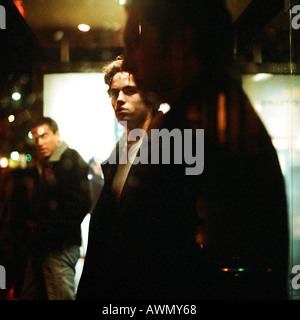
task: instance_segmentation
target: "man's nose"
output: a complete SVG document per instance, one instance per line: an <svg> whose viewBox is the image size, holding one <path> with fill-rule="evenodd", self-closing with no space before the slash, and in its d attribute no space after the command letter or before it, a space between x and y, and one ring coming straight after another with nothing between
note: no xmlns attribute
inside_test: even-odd
<svg viewBox="0 0 300 320"><path fill-rule="evenodd" d="M121 89L118 94L117 101L118 104L122 104L125 103L126 98L124 93Z"/></svg>
<svg viewBox="0 0 300 320"><path fill-rule="evenodd" d="M123 105L125 104L125 102L123 94L121 90L120 91L117 97L113 102L112 100L112 105L115 112Z"/></svg>

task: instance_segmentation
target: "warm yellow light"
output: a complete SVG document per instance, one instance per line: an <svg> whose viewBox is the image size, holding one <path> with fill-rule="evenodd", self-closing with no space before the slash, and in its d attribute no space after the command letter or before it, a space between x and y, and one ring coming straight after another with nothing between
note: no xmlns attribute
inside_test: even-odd
<svg viewBox="0 0 300 320"><path fill-rule="evenodd" d="M90 26L86 24L79 24L78 27L79 30L83 32L86 32L90 30Z"/></svg>
<svg viewBox="0 0 300 320"><path fill-rule="evenodd" d="M9 167L8 166L8 159L5 157L1 158L0 159L0 167L3 168Z"/></svg>
<svg viewBox="0 0 300 320"><path fill-rule="evenodd" d="M170 109L170 105L166 103L164 103L160 105L159 110L160 112L161 110L164 114L167 113Z"/></svg>
<svg viewBox="0 0 300 320"><path fill-rule="evenodd" d="M15 120L15 116L13 115L9 115L8 120L9 122L13 122Z"/></svg>

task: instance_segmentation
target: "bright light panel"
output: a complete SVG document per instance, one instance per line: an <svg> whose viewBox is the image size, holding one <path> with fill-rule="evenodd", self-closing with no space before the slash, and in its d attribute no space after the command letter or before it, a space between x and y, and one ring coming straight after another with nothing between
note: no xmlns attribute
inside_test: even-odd
<svg viewBox="0 0 300 320"><path fill-rule="evenodd" d="M44 75L44 115L51 117L57 121L61 138L66 141L70 147L76 149L87 162L93 157L97 157L104 161L108 157L116 142L115 133L115 116L107 92L107 88L104 82L104 75L101 73L67 73L65 74L48 74Z"/></svg>

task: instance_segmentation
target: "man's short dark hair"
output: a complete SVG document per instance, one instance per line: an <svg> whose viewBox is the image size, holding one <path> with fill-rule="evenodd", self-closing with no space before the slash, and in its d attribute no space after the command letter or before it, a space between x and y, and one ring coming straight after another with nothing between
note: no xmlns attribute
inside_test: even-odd
<svg viewBox="0 0 300 320"><path fill-rule="evenodd" d="M49 117L40 117L31 122L31 129L36 128L38 126L45 125L45 124L49 126L53 132L54 133L56 133L58 130L58 126L55 120Z"/></svg>

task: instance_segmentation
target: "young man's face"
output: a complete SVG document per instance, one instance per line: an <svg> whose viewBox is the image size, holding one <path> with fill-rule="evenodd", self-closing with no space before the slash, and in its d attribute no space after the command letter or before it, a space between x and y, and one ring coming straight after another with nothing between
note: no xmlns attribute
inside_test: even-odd
<svg viewBox="0 0 300 320"><path fill-rule="evenodd" d="M59 133L57 130L54 134L48 124L43 124L32 129L31 131L33 136L35 140L35 146L38 153L42 158L47 158L51 156L56 148L57 148L59 141Z"/></svg>
<svg viewBox="0 0 300 320"><path fill-rule="evenodd" d="M118 72L113 78L110 88L111 103L113 107L118 122L123 121L127 121L127 127L130 129L138 128L147 120L151 118L152 112L151 108L147 107L144 103L139 93L135 83L133 79L133 76L126 72Z"/></svg>

